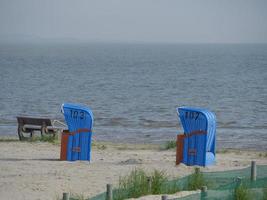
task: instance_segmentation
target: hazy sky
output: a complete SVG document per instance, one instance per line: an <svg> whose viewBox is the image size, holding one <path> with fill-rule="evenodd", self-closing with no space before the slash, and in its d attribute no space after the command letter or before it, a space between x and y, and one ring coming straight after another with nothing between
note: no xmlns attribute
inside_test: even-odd
<svg viewBox="0 0 267 200"><path fill-rule="evenodd" d="M26 38L63 39L74 39L92 41L159 42L183 42L187 43L204 42L219 43L223 42L232 43L267 43L267 0L105 0L96 0L92 1L88 0L0 0L0 38L2 41L9 38L17 38L21 39Z"/></svg>

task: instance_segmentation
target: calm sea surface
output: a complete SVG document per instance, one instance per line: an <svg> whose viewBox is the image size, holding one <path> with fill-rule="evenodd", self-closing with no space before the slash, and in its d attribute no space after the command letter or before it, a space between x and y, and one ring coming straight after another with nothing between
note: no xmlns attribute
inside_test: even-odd
<svg viewBox="0 0 267 200"><path fill-rule="evenodd" d="M77 45L55 44L53 45L0 45L0 135L16 135L16 117L21 115L45 117L64 121L60 109L61 103L68 102L87 104L92 110L95 118L94 131L96 140L123 142L130 142L159 143L176 138L176 134L183 131L176 113L176 106L188 106L203 107L215 112L217 119L217 144L219 148L249 148L261 150L267 150L267 45L164 45L112 44L81 44Z"/></svg>

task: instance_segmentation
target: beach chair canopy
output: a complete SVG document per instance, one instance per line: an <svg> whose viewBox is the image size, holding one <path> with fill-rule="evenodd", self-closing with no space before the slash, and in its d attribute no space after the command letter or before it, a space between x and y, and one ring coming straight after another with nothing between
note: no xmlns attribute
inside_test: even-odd
<svg viewBox="0 0 267 200"><path fill-rule="evenodd" d="M183 149L183 158L182 162L187 165L193 165L206 166L214 163L215 159L216 132L216 119L215 115L211 112L207 110L198 108L184 107L180 107L176 109L184 130Z"/></svg>
<svg viewBox="0 0 267 200"><path fill-rule="evenodd" d="M71 161L78 160L89 160L90 162L91 140L92 131L93 125L93 115L91 110L87 107L80 105L76 104L64 103L61 110L64 115L65 120L68 126L69 132L68 142L67 149L67 160Z"/></svg>

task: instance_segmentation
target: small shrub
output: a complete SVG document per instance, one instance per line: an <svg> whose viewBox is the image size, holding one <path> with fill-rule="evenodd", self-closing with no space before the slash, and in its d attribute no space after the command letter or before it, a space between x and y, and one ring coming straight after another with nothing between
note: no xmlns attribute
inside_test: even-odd
<svg viewBox="0 0 267 200"><path fill-rule="evenodd" d="M201 189L202 186L207 185L207 183L204 178L202 173L200 172L199 168L195 168L195 172L190 177L189 175L188 186L188 190L194 190Z"/></svg>
<svg viewBox="0 0 267 200"><path fill-rule="evenodd" d="M165 150L167 150L171 149L176 148L176 141L167 141L164 145L162 149Z"/></svg>
<svg viewBox="0 0 267 200"><path fill-rule="evenodd" d="M235 188L234 193L234 200L247 200L251 199L250 197L248 188L242 184L241 184Z"/></svg>

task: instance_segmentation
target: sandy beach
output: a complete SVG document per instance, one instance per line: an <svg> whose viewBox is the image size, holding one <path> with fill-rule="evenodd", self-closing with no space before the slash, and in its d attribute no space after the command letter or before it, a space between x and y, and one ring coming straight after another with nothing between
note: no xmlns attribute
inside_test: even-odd
<svg viewBox="0 0 267 200"><path fill-rule="evenodd" d="M141 168L148 171L156 169L165 171L167 175L171 178L184 176L192 172L194 168L183 165L175 166L175 150L160 150L158 146L151 145L103 144L94 145L92 151L92 159L90 163L82 161L71 162L59 160L60 152L60 145L57 145L44 142L25 142L14 141L10 142L0 142L0 195L1 199L24 199L30 200L43 199L60 199L63 192L69 192L86 198L94 196L105 191L107 182L117 186L120 176L126 175L132 170L136 168ZM259 164L267 164L267 158L264 152L230 150L225 150L217 154L217 163L213 166L201 170L206 171L219 171L243 168L250 165L251 160L255 160Z"/></svg>

